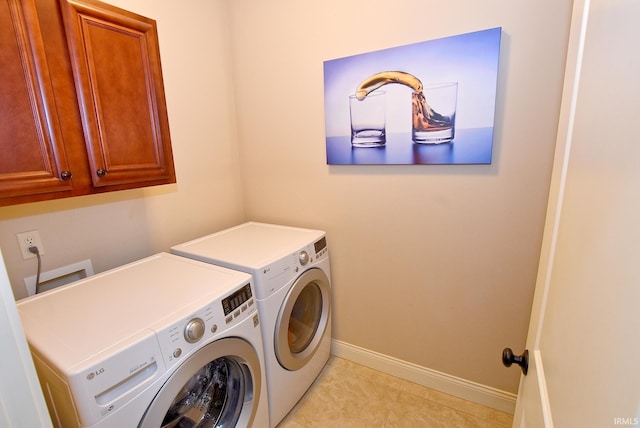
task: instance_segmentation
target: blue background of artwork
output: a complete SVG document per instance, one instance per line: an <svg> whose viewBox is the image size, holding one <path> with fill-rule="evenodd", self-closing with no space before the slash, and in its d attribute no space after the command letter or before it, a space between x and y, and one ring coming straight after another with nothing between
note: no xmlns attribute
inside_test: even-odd
<svg viewBox="0 0 640 428"><path fill-rule="evenodd" d="M490 29L331 60L324 62L325 120L327 143L327 164L375 163L411 164L416 163L481 163L491 163L491 157L501 33L501 27ZM418 147L411 147L411 88L400 84L388 84L378 89L386 92L387 111L386 115L387 147L382 149L350 148L350 125L348 96L352 94L362 81L379 72L397 70L413 74L426 86L432 83L458 81L458 94L456 118L456 138L451 144L458 147L448 149L448 156L409 156L429 150ZM363 154L367 150L376 150L384 155ZM478 138L474 138L472 129L479 129ZM362 152L360 156L351 152L355 150ZM381 150L397 152L384 154ZM432 152L446 152L442 148ZM451 156L455 152L460 156ZM407 153L406 157L399 153Z"/></svg>

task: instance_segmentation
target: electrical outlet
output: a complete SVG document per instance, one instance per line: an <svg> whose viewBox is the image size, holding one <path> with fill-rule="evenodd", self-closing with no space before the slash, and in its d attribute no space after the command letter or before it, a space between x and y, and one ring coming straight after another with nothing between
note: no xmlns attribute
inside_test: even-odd
<svg viewBox="0 0 640 428"><path fill-rule="evenodd" d="M40 237L39 233L36 229L32 231L26 232L16 234L23 259L27 260L28 259L36 257L35 253L30 253L29 248L34 246L37 247L40 255L44 255L44 249Z"/></svg>

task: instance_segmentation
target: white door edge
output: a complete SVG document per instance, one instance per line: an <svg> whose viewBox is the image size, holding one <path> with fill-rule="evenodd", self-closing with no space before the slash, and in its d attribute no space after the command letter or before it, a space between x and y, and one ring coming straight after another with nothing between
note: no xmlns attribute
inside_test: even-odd
<svg viewBox="0 0 640 428"><path fill-rule="evenodd" d="M536 427L553 428L553 420L548 396L542 357L539 348L550 286L561 218L565 187L567 178L578 98L580 79L589 12L590 0L574 0L566 60L566 65L553 169L551 180L545 227L538 270L538 275L534 297L526 346L530 353L529 373L526 377L522 375L515 410L513 427L526 428L526 419L534 420ZM536 401L534 406L530 400L526 406L521 398L525 396Z"/></svg>
<svg viewBox="0 0 640 428"><path fill-rule="evenodd" d="M28 346L22 327L17 310L14 297L0 250L0 337L2 337L3 351L3 359L0 368L0 375L3 380L0 384L0 426L8 426L52 427L52 425Z"/></svg>

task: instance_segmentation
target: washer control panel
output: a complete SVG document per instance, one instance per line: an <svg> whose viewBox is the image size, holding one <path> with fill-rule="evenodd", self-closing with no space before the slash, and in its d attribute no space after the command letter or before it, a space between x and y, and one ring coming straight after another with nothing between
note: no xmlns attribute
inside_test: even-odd
<svg viewBox="0 0 640 428"><path fill-rule="evenodd" d="M187 324L185 328L184 333L185 340L189 343L195 343L200 340L203 336L205 331L205 324L203 320L199 318L192 318Z"/></svg>
<svg viewBox="0 0 640 428"><path fill-rule="evenodd" d="M195 311L188 316L166 328L156 332L165 364L169 367L177 363L227 329L246 319L255 315L256 307L251 283L247 283L224 298L215 301Z"/></svg>
<svg viewBox="0 0 640 428"><path fill-rule="evenodd" d="M253 293L250 284L246 284L245 286L235 292L231 295L227 297L222 300L222 305L224 310L224 314L227 315L230 313L236 311L240 307L247 302L253 297Z"/></svg>

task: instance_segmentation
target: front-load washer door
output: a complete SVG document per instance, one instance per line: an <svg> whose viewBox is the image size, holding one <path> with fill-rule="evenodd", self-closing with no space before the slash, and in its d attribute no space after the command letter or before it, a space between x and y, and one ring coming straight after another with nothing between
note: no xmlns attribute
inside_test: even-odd
<svg viewBox="0 0 640 428"><path fill-rule="evenodd" d="M251 426L254 420L260 398L261 378L260 364L256 352L250 344L238 338L224 338L206 345L182 363L164 384L151 403L139 424L139 428L207 427L228 428L239 426Z"/></svg>
<svg viewBox="0 0 640 428"><path fill-rule="evenodd" d="M277 319L275 331L275 354L282 367L292 371L300 369L311 359L320 345L330 318L330 283L324 272L318 268L311 268L298 277L287 294L282 305Z"/></svg>

